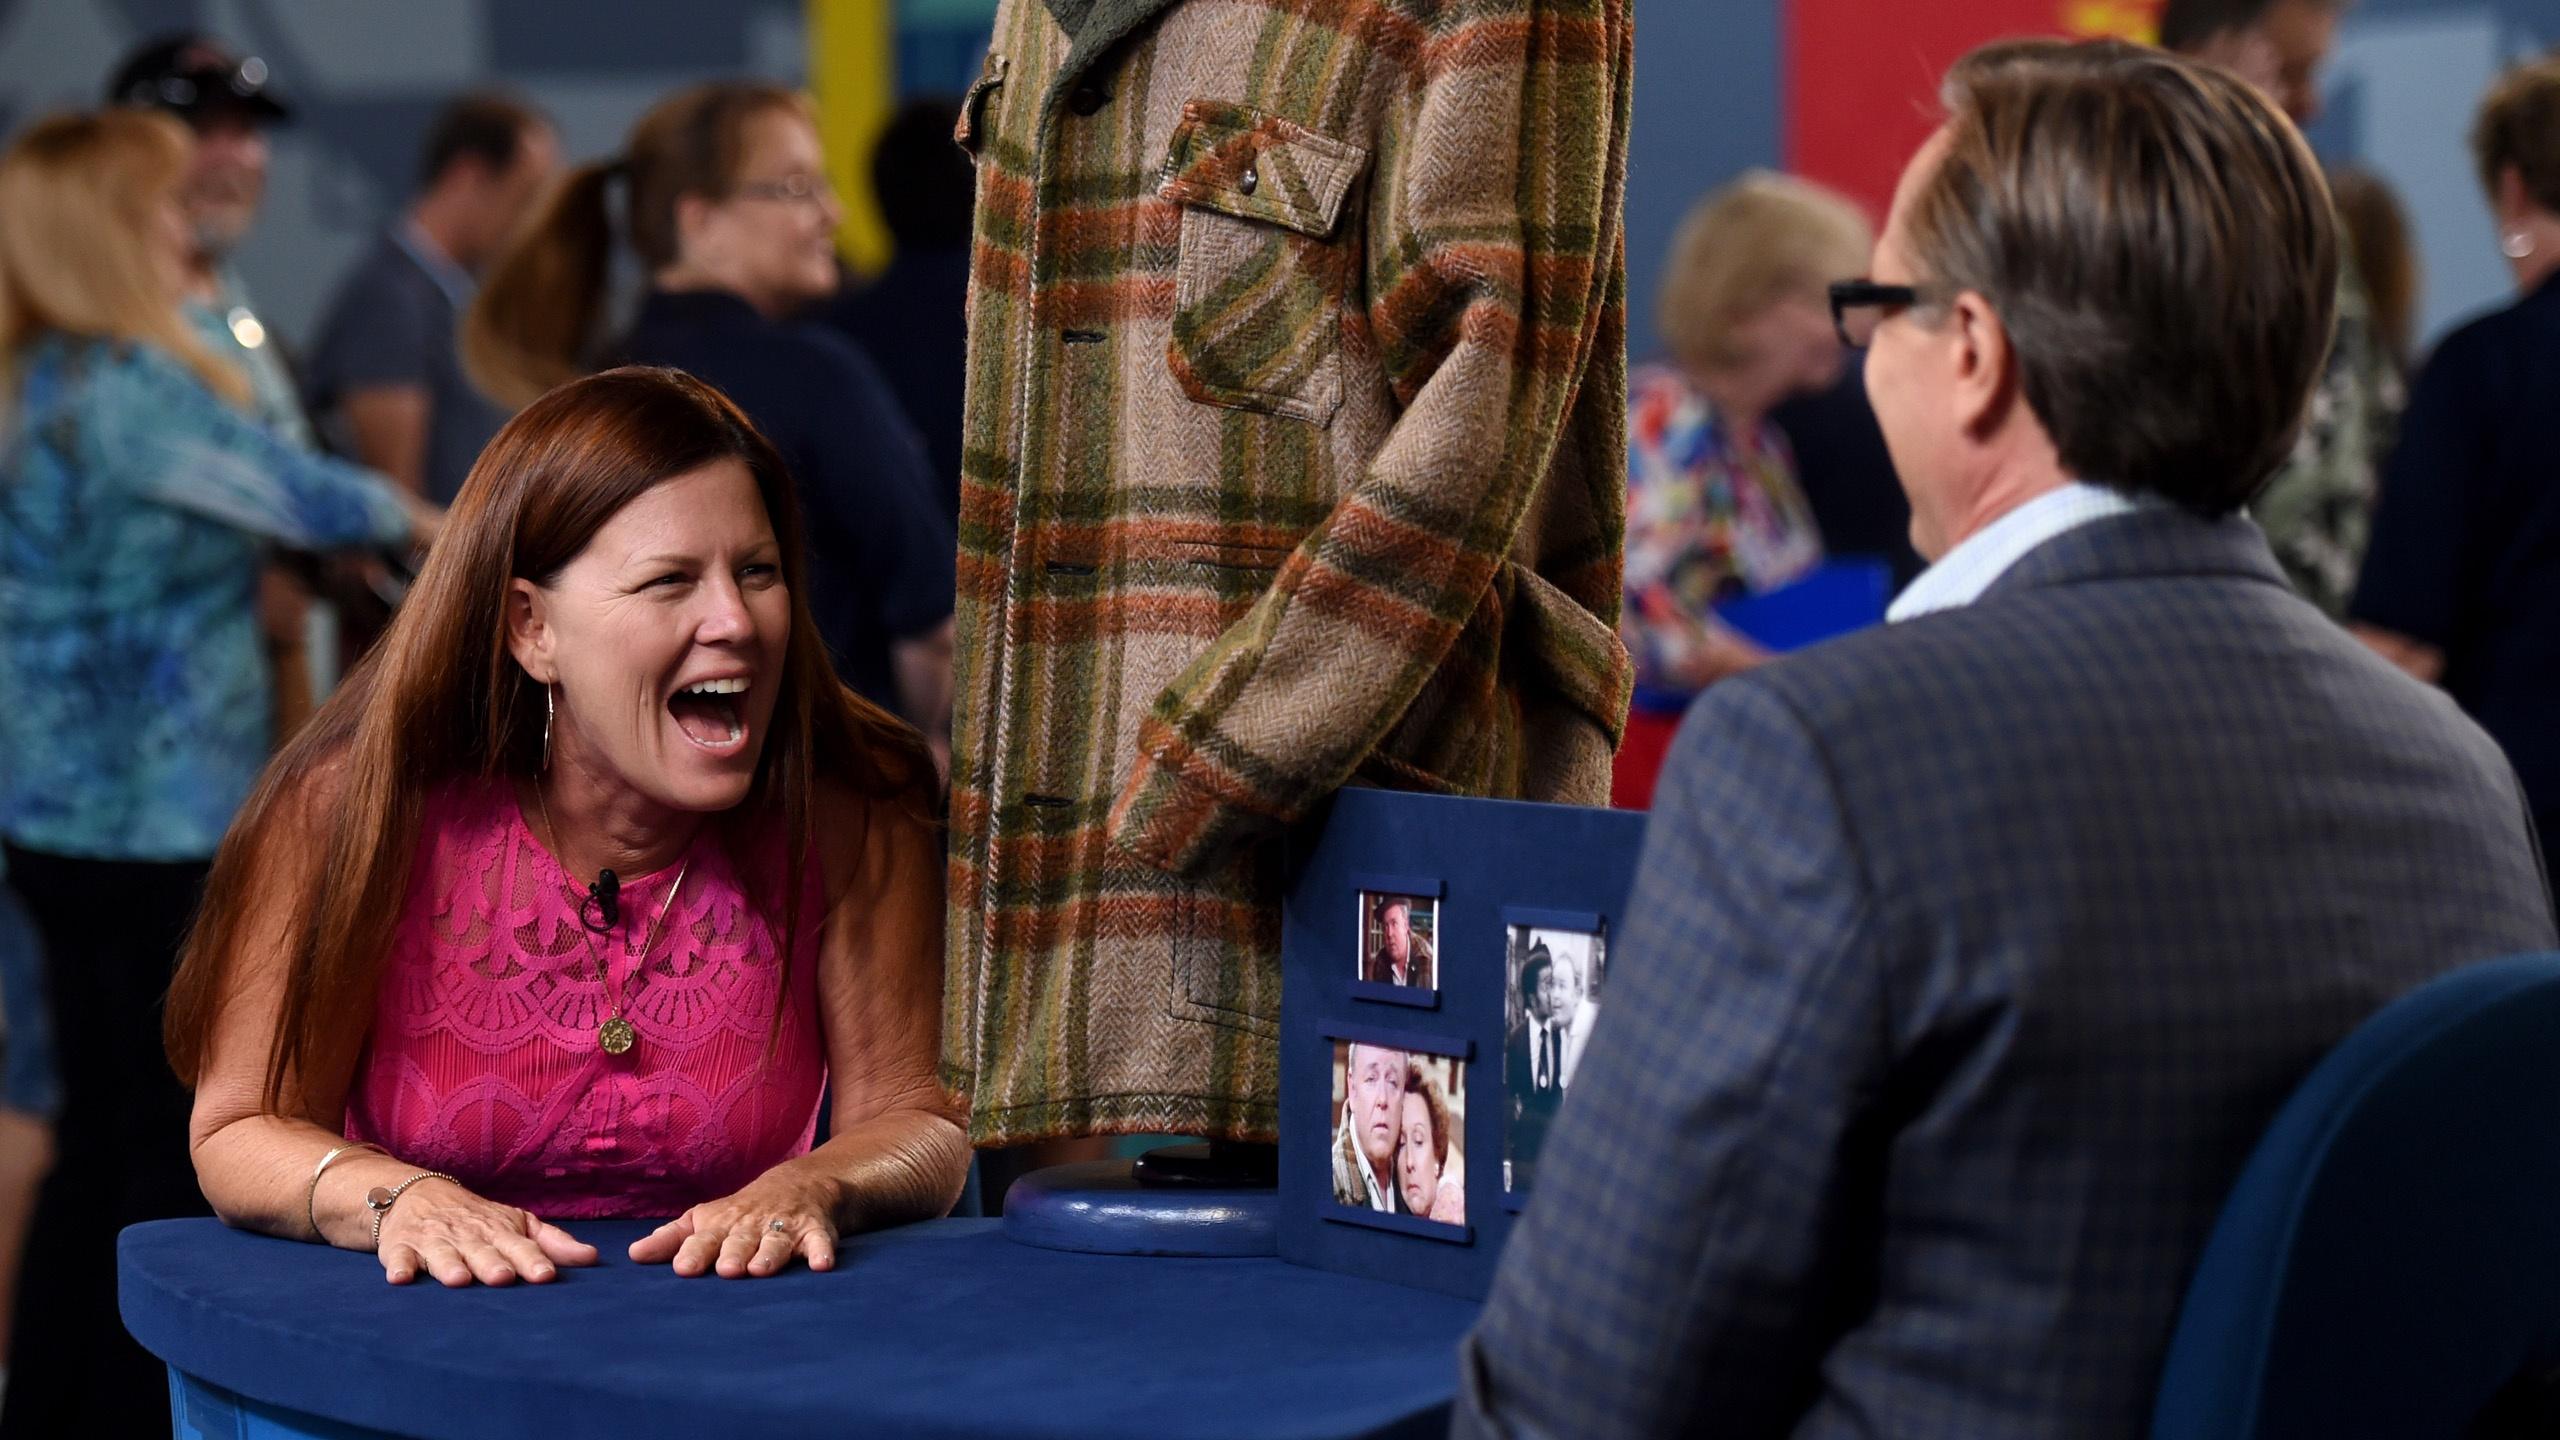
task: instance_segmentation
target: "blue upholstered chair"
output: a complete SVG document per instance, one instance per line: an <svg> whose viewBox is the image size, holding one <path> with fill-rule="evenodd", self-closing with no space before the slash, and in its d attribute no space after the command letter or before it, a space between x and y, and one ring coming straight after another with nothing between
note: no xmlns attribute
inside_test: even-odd
<svg viewBox="0 0 2560 1440"><path fill-rule="evenodd" d="M2530 955L2484 963L2443 976L2383 1009L2316 1067L2264 1135L2225 1207L2192 1282L2170 1349L2151 1427L2154 1440L2349 1440L2460 1436L2511 1377L2560 1353L2560 955Z"/></svg>

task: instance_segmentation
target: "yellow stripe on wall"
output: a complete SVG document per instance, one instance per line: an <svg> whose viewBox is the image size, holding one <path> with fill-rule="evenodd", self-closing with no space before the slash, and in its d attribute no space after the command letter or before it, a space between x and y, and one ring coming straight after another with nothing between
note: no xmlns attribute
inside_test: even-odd
<svg viewBox="0 0 2560 1440"><path fill-rule="evenodd" d="M868 157L895 104L895 0L805 0L808 31L810 84L830 177L845 205L845 221L838 235L838 248L858 273L873 276L887 265L893 247L870 182Z"/></svg>

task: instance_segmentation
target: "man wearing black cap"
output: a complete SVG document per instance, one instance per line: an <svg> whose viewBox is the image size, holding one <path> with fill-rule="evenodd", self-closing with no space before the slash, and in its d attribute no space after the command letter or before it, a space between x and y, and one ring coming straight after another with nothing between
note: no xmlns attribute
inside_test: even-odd
<svg viewBox="0 0 2560 1440"><path fill-rule="evenodd" d="M270 88L267 65L256 57L238 57L209 36L181 35L154 41L131 55L108 84L108 102L162 108L188 123L197 143L182 195L198 241L189 294L190 311L209 343L244 367L255 386L260 419L299 444L310 445L309 426L295 398L295 388L270 333L251 305L228 259L254 225L264 196L269 162L267 127L290 120L292 111Z"/></svg>
<svg viewBox="0 0 2560 1440"><path fill-rule="evenodd" d="M254 226L265 194L269 161L268 128L293 119L293 108L273 89L268 65L256 56L241 56L212 36L178 33L149 42L130 55L107 82L106 101L162 109L187 123L195 138L194 156L181 193L197 240L186 309L193 327L214 353L235 363L252 382L255 416L275 434L307 450L317 441L275 334L260 318L229 258ZM307 645L311 597L287 571L271 568L262 583L261 610L276 678L277 734L289 736L334 681L335 645L326 639L315 649Z"/></svg>

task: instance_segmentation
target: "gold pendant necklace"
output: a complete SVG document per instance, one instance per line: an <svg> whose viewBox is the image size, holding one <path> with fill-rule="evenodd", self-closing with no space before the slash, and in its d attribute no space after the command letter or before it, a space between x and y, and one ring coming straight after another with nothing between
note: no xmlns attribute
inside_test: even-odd
<svg viewBox="0 0 2560 1440"><path fill-rule="evenodd" d="M586 942L598 965L600 984L606 991L609 1004L606 1018L597 1027L598 1048L605 1054L618 1057L634 1049L638 1036L635 1026L622 1016L622 994L620 985L611 978L609 961L590 936ZM644 969L689 871L690 859L688 854L641 946L634 952L640 963L634 967L634 975ZM561 854L556 826L548 810L546 793L537 777L537 800L555 859L566 873L566 863Z"/></svg>
<svg viewBox="0 0 2560 1440"><path fill-rule="evenodd" d="M608 981L611 1005L606 1018L598 1027L598 1044L606 1054L617 1056L627 1053L634 1047L637 1037L636 1028L621 1015L622 997L620 984L612 984L608 968L603 978ZM638 962L632 971L635 976L643 971L689 870L690 857L680 868L665 900L643 943L636 952ZM603 958L599 955L599 965L603 968Z"/></svg>
<svg viewBox="0 0 2560 1440"><path fill-rule="evenodd" d="M600 1048L604 1053L617 1056L627 1053L636 1044L636 1030L629 1022L618 1015L611 1015L598 1026L598 1039Z"/></svg>

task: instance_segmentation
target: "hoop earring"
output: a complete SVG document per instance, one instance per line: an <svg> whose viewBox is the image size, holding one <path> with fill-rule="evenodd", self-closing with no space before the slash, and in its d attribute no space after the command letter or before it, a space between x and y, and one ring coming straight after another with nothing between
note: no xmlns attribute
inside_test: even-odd
<svg viewBox="0 0 2560 1440"><path fill-rule="evenodd" d="M547 773L551 761L553 725L556 714L556 704L555 685L547 682L545 687L546 701L545 723L542 740L542 749L540 773Z"/></svg>
<svg viewBox="0 0 2560 1440"><path fill-rule="evenodd" d="M2535 242L2532 236L2524 231L2511 231L2503 238L2501 249L2508 258L2520 260L2531 256L2535 249Z"/></svg>

